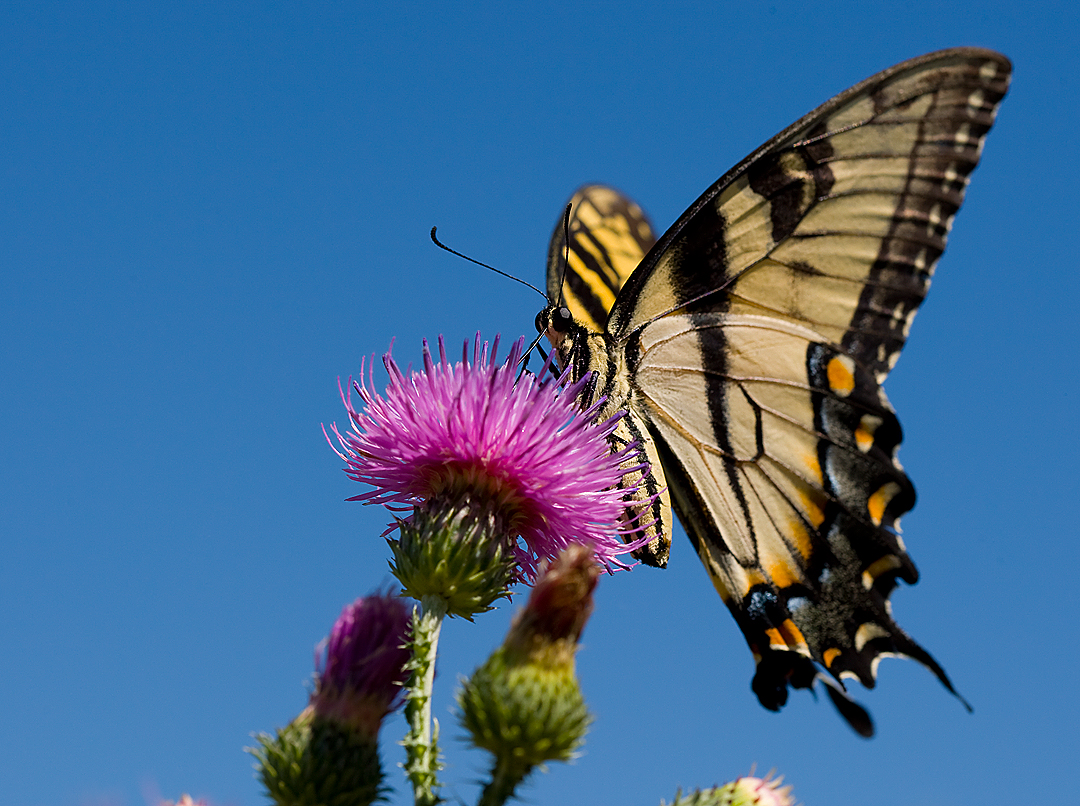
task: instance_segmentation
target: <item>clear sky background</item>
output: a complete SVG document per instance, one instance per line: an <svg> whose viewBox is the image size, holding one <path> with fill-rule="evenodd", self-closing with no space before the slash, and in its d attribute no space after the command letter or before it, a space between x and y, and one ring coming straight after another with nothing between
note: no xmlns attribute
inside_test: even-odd
<svg viewBox="0 0 1080 806"><path fill-rule="evenodd" d="M886 387L906 429L901 457L921 496L903 532L923 580L893 595L897 620L937 656L976 711L970 715L922 668L908 660L883 662L876 691L853 691L875 716L879 736L864 742L843 725L828 702L798 691L780 715L763 711L748 688L754 664L742 638L679 529L668 571L644 568L602 579L578 668L596 720L581 759L534 778L524 802L654 804L685 789L776 768L807 806L993 802L1025 790L1056 803L1074 799L1080 663L1077 599L1077 349L1080 6L1073 2L623 3L12 3L0 15L0 803L22 806L136 806L189 792L219 806L263 803L247 754L251 733L284 725L305 705L313 651L347 601L389 583L383 511L343 500L358 492L323 439L319 424L343 419L335 383L392 341L402 363L419 359L421 338L530 334L540 299L526 289L437 250L427 239L432 224L456 248L540 285L548 236L569 194L583 182L610 182L640 200L661 232L721 173L792 120L859 80L908 57L959 44L998 48L1015 62L1015 77L904 355ZM514 606L446 629L437 692L451 801L471 803L488 758L467 748L451 712L454 685L501 641ZM396 764L404 721L395 715L382 730L393 804L412 803Z"/></svg>

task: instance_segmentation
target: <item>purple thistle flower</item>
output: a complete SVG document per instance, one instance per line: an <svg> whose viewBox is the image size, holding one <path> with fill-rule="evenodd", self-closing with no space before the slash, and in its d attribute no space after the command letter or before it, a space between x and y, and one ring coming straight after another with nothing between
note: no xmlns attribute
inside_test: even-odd
<svg viewBox="0 0 1080 806"><path fill-rule="evenodd" d="M384 717L399 706L403 699L402 686L408 676L407 665L411 656L405 645L408 639L410 609L402 598L388 594L378 594L358 599L343 609L328 638L316 651L317 680L311 703L315 714L358 729L361 733L374 737Z"/></svg>
<svg viewBox="0 0 1080 806"><path fill-rule="evenodd" d="M477 333L470 362L467 341L460 363L449 363L441 336L437 363L424 341L424 372L401 371L389 352L382 359L390 378L384 397L376 393L372 367L341 396L350 416L351 430L342 433L333 425L349 477L375 488L349 499L399 510L430 505L435 500L479 503L495 516L501 531L511 539L521 537L524 547L514 539L512 549L524 579L536 578L539 561L552 558L571 543L588 543L608 570L627 567L616 558L648 543L644 537L624 543L618 536L630 537L620 520L626 513L625 491L617 486L624 475L646 469L642 462L627 468L639 458L635 444L613 454L607 440L621 415L597 424L599 403L581 412L577 398L588 378L564 387L566 376L551 378L546 365L539 375L517 372L525 340L516 341L506 362L496 365L497 337L490 350ZM353 406L352 391L364 402L361 412Z"/></svg>

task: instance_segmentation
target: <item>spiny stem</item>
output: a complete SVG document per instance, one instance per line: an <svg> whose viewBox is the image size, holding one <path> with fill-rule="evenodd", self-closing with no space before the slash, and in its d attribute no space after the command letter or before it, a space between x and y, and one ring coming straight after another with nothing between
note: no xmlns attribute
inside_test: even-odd
<svg viewBox="0 0 1080 806"><path fill-rule="evenodd" d="M435 806L441 799L436 792L440 786L437 776L440 765L438 759L438 721L432 728L431 703L438 643L442 622L447 610L447 601L439 596L423 596L419 610L413 610L410 634L410 647L412 651L411 676L407 686L405 712L409 730L403 742L407 752L407 759L404 768L413 788L415 806Z"/></svg>
<svg viewBox="0 0 1080 806"><path fill-rule="evenodd" d="M477 806L502 806L514 793L518 784L520 784L532 769L532 765L519 759L500 758L496 762L492 771L491 781L486 785Z"/></svg>

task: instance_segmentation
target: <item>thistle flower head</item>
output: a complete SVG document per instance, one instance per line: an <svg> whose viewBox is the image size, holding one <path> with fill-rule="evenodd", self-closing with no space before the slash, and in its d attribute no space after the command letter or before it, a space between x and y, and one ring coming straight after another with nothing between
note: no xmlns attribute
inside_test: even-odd
<svg viewBox="0 0 1080 806"><path fill-rule="evenodd" d="M624 475L644 470L634 445L612 453L607 440L620 416L597 423L598 404L581 412L577 398L588 378L565 386L566 376L555 378L543 371L538 375L517 372L525 340L517 340L504 364L496 364L497 338L490 349L477 333L470 358L467 341L460 362L450 363L441 337L437 361L424 341L423 372L401 371L388 351L382 361L391 379L383 396L376 392L372 370L341 396L349 414L350 428L342 433L333 425L348 476L375 488L350 499L404 510L437 509L446 502L477 508L493 518L496 530L507 536L521 578L535 580L539 562L572 543L587 543L607 568L625 567L617 558L648 542L643 538L625 543L620 539L625 491L618 486ZM352 392L364 403L361 410L354 406Z"/></svg>
<svg viewBox="0 0 1080 806"><path fill-rule="evenodd" d="M316 716L333 720L372 737L376 736L383 718L402 703L402 686L408 675L406 666L410 658L406 645L410 611L404 600L387 593L359 598L343 609L328 638L316 653L317 683L310 702Z"/></svg>

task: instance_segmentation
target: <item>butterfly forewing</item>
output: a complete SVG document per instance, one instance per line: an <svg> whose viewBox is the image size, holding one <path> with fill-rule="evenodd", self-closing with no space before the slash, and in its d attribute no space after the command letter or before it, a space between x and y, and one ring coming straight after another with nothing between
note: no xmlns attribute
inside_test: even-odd
<svg viewBox="0 0 1080 806"><path fill-rule="evenodd" d="M650 320L679 308L775 314L809 324L883 377L902 344L915 309L923 296L998 104L1008 86L1009 62L993 52L965 49L927 56L896 66L846 91L798 121L722 177L680 218L648 256L612 312L609 332L621 342Z"/></svg>
<svg viewBox="0 0 1080 806"><path fill-rule="evenodd" d="M565 227L561 219L555 228L548 249L547 288L548 296L568 307L576 321L592 332L603 332L610 310L619 291L656 241L651 224L639 206L614 189L599 184L581 187L569 201L571 212ZM566 249L566 230L569 230L570 246Z"/></svg>
<svg viewBox="0 0 1080 806"><path fill-rule="evenodd" d="M1009 62L991 51L958 48L904 62L840 94L772 139L711 186L646 255L615 297L603 334L573 338L574 366L596 370L610 410L627 409L637 430L652 436L650 460L662 460L655 479L670 488L673 503L717 589L739 622L758 662L753 687L764 706L777 709L786 701L788 686L809 687L823 667L837 680L853 678L872 688L880 657L903 654L924 663L952 690L942 668L892 621L887 599L899 579L914 583L918 575L897 532L897 519L914 505L914 489L895 457L902 431L881 387L904 343L1009 80ZM583 246L633 228L600 215L595 238L586 211L571 220L571 258L565 288L573 289L576 319L593 334L613 282L597 283L592 276L625 277L625 270L584 272L586 252L604 269L615 264ZM863 734L873 731L864 711L834 696L846 718ZM636 210L632 202L607 198L605 210ZM549 290L559 285L549 258Z"/></svg>

